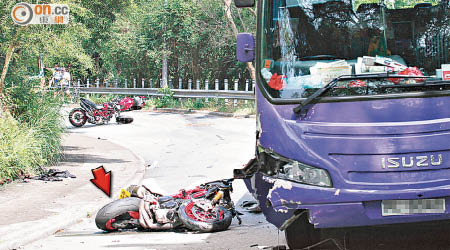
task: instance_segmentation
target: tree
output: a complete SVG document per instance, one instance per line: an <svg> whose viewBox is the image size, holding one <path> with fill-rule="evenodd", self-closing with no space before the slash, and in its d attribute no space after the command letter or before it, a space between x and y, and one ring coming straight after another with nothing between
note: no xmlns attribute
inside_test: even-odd
<svg viewBox="0 0 450 250"><path fill-rule="evenodd" d="M229 25L233 32L235 36L236 38L238 34L238 29L234 21L231 10L232 0L222 0L224 5L224 8ZM256 78L255 75L255 69L252 62L247 62L247 67L252 79L254 80ZM255 16L256 16L255 11L251 10L251 13Z"/></svg>

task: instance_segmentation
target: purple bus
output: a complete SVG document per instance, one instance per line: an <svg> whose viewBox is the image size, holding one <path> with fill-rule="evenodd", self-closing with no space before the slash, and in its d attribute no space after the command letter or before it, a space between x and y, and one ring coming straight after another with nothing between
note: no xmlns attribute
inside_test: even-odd
<svg viewBox="0 0 450 250"><path fill-rule="evenodd" d="M237 36L237 55L240 62L256 61L257 140L255 158L242 169L235 169L235 177L244 179L249 190L255 197L268 221L285 232L288 245L292 248L302 248L313 244L320 228L335 228L440 221L446 223L450 219L450 0L258 0L256 40L252 34L242 33ZM254 0L234 0L237 7L254 6Z"/></svg>

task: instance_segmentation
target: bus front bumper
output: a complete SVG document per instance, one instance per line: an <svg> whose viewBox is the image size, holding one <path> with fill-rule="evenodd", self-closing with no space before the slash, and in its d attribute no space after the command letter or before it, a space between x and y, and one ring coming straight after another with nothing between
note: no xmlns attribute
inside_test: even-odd
<svg viewBox="0 0 450 250"><path fill-rule="evenodd" d="M255 194L268 221L280 228L286 220L294 216L294 211L305 210L309 211L309 221L317 228L352 227L361 226L422 222L427 221L450 220L450 184L442 186L422 189L386 190L366 190L325 188L307 185L265 176L258 172L252 178L245 181L249 190ZM444 208L434 213L429 211L417 213L413 212L399 215L395 214L388 214L382 212L382 201L414 201L419 199L426 200L444 202Z"/></svg>

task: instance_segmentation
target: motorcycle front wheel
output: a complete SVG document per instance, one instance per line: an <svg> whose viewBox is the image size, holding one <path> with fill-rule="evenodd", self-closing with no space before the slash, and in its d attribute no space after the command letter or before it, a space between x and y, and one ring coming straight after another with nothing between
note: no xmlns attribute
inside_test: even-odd
<svg viewBox="0 0 450 250"><path fill-rule="evenodd" d="M139 207L140 199L135 197L127 198L116 200L106 205L98 211L97 216L96 214L95 222L98 228L109 232L116 231L120 229L132 229L140 227L139 220Z"/></svg>
<svg viewBox="0 0 450 250"><path fill-rule="evenodd" d="M201 207L196 205L198 202L202 202L201 198L200 200L192 200L181 205L179 209L178 214L180 219L186 227L194 231L203 232L209 232L222 231L227 229L230 225L232 220L232 216L231 212L222 206L217 206L213 209L209 211L204 211Z"/></svg>
<svg viewBox="0 0 450 250"><path fill-rule="evenodd" d="M80 108L75 108L71 110L69 114L69 120L72 125L76 127L81 127L86 123L87 119L87 117L84 110Z"/></svg>

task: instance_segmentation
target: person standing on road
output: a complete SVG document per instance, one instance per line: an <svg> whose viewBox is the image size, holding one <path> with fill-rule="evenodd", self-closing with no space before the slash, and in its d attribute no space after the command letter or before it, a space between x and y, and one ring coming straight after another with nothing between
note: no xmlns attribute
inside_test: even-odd
<svg viewBox="0 0 450 250"><path fill-rule="evenodd" d="M66 70L63 66L62 71L62 77L61 86L63 102L66 93L68 97L70 102L72 102L69 88L72 78L71 80L71 75L69 71L71 69L68 66Z"/></svg>
<svg viewBox="0 0 450 250"><path fill-rule="evenodd" d="M62 75L61 68L58 67L58 64L56 64L55 63L54 68L46 68L52 72L52 77L49 81L48 87L55 87L54 98L55 98L59 91L56 89L59 88L59 85L62 78Z"/></svg>

